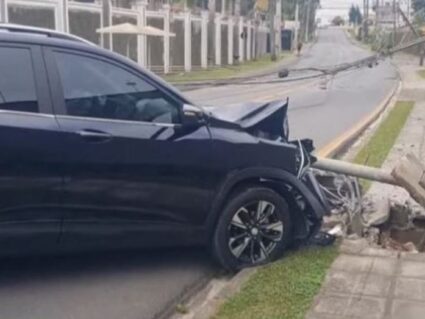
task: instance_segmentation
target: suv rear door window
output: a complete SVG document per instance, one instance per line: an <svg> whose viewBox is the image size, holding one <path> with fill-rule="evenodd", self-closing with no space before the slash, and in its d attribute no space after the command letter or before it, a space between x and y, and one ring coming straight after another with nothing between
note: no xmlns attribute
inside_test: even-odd
<svg viewBox="0 0 425 319"><path fill-rule="evenodd" d="M170 100L159 90L134 74L116 65L102 60L80 55L60 52L54 52L63 88L67 115L96 118L163 123L178 123L178 106Z"/></svg>
<svg viewBox="0 0 425 319"><path fill-rule="evenodd" d="M0 47L0 110L8 110L24 112L38 112L38 105L34 77L34 73L30 50L23 48Z"/></svg>

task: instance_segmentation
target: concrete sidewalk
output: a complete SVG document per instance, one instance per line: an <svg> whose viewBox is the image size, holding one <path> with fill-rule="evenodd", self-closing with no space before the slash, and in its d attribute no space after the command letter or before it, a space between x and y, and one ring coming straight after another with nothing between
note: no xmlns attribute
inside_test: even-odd
<svg viewBox="0 0 425 319"><path fill-rule="evenodd" d="M416 254L399 252L370 247L365 240L350 241L345 239L341 247L341 254L336 259L328 273L325 281L306 318L313 319L420 319L425 318L425 253ZM399 68L403 83L402 90L398 99L415 101L415 105L397 141L383 166L391 169L399 157L408 152L414 152L421 160L425 159L425 80L417 75L417 59L406 55L401 55L393 59ZM378 194L383 193L390 194L390 198L395 199L401 202L408 200L408 193L394 186L374 184L369 191Z"/></svg>
<svg viewBox="0 0 425 319"><path fill-rule="evenodd" d="M354 242L346 241L341 248L341 254L332 265L320 293L316 298L311 310L306 319L346 319L423 319L425 315L425 254L414 254L400 253L366 247L354 247L362 242Z"/></svg>

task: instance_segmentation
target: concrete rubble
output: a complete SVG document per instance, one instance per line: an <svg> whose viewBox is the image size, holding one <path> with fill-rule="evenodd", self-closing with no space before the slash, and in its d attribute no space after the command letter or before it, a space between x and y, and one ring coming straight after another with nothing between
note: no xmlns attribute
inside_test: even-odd
<svg viewBox="0 0 425 319"><path fill-rule="evenodd" d="M392 171L391 176L404 188L391 185L374 183L363 198L361 194L354 194L353 189L344 186L336 193L341 200L333 200L332 214L325 219L324 227L326 231L338 225L341 229L344 237L356 236L365 238L370 245L398 251L418 252L425 249L425 180L424 167L418 159L425 158L425 105L423 101L423 89L415 89L416 82L405 85L398 99L415 101L416 105L401 134L382 167L388 171ZM326 180L325 186L335 194L335 185L347 184L351 185L356 183L352 178L344 180L343 176L334 176L334 181ZM411 76L413 67L401 69L403 77ZM347 193L341 194L341 189Z"/></svg>
<svg viewBox="0 0 425 319"><path fill-rule="evenodd" d="M380 190L378 194L371 192L364 198L360 197L350 196L345 197L357 202L360 208L355 210L349 209L358 206L354 204L337 205L333 207L331 215L325 218L324 227L325 231L333 231L334 235L343 237L354 238L365 238L371 246L379 246L383 248L401 251L417 252L425 250L425 209L403 193L403 190L399 188L398 193L393 196Z"/></svg>

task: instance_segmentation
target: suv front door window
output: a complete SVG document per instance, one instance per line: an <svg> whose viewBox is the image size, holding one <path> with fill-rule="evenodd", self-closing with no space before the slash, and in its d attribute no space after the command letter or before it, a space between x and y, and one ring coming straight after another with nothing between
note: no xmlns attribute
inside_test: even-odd
<svg viewBox="0 0 425 319"><path fill-rule="evenodd" d="M170 124L179 122L178 107L161 92L157 89L139 77L115 65L101 60L79 55L55 52L55 56L64 91L66 111L68 115L86 117L119 120L164 123Z"/></svg>

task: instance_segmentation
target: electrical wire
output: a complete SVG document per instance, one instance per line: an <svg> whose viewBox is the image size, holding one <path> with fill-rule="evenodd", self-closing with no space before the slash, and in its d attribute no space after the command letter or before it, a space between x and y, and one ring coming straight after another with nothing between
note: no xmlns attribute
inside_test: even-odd
<svg viewBox="0 0 425 319"><path fill-rule="evenodd" d="M236 85L250 85L271 84L286 83L311 79L320 78L327 75L332 75L334 76L342 72L365 67L372 67L380 61L385 59L396 53L425 43L425 37L420 37L404 44L400 42L396 47L384 50L382 46L378 53L347 63L338 64L331 67L324 68L312 67L288 69L289 73L306 72L313 72L313 74L295 77L291 77L283 79L263 80L230 79L228 80L210 81L194 82L190 83L186 82L174 82L173 84L182 87L196 87L213 86Z"/></svg>

